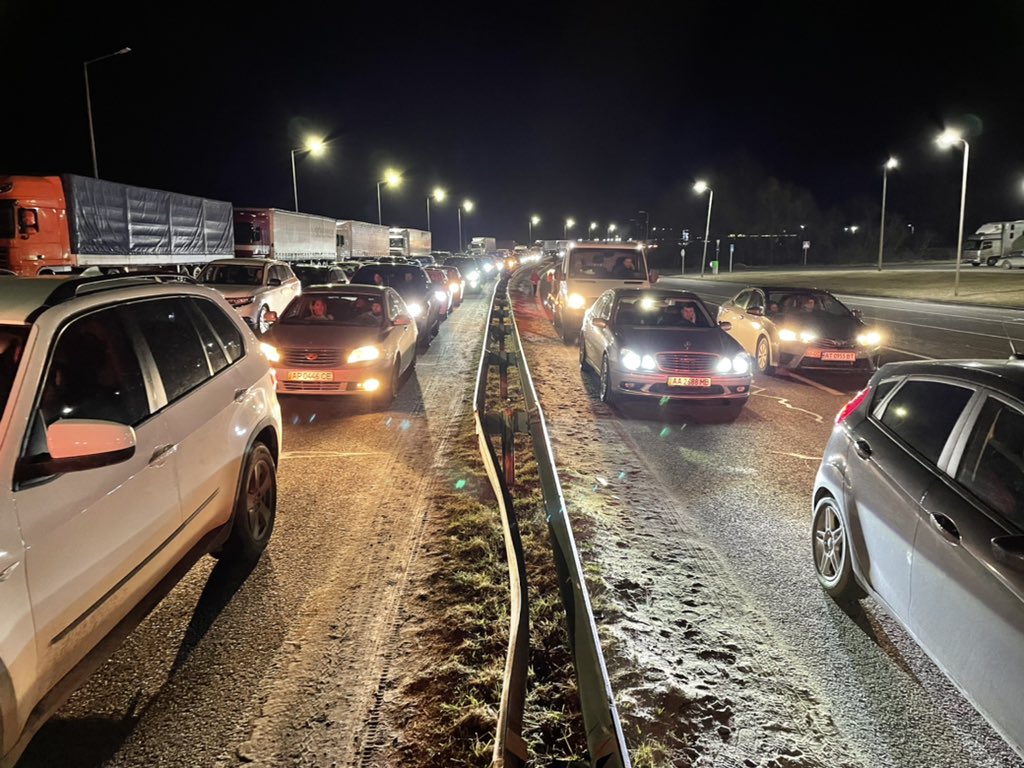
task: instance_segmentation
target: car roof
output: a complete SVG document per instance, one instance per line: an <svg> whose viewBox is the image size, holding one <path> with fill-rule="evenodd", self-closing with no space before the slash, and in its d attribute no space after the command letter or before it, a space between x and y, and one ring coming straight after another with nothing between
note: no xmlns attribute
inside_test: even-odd
<svg viewBox="0 0 1024 768"><path fill-rule="evenodd" d="M586 249L609 250L632 250L641 253L643 249L641 245L636 243L620 242L612 243L590 242L577 242L568 246L572 250Z"/></svg>
<svg viewBox="0 0 1024 768"><path fill-rule="evenodd" d="M640 289L632 288L617 288L612 290L615 295L616 299L627 298L638 298L646 296L657 298L673 298L703 301L697 294L690 291L672 289L644 288Z"/></svg>
<svg viewBox="0 0 1024 768"><path fill-rule="evenodd" d="M249 257L229 257L210 261L207 265L240 264L246 266L279 265L290 266L285 262L272 259Z"/></svg>
<svg viewBox="0 0 1024 768"><path fill-rule="evenodd" d="M737 293L747 290L757 289L766 292L781 292L804 293L823 293L832 295L829 290L813 287L776 286L754 285L748 285L738 290Z"/></svg>
<svg viewBox="0 0 1024 768"><path fill-rule="evenodd" d="M886 364L879 370L878 377L918 375L949 377L999 390L1018 398L1024 398L1024 360L1009 357L1004 359L961 359L899 362Z"/></svg>
<svg viewBox="0 0 1024 768"><path fill-rule="evenodd" d="M387 286L383 286L360 284L353 284L339 283L335 284L314 285L303 289L302 296L319 293L337 293L342 292L363 295L370 297L379 297L385 295L388 289Z"/></svg>

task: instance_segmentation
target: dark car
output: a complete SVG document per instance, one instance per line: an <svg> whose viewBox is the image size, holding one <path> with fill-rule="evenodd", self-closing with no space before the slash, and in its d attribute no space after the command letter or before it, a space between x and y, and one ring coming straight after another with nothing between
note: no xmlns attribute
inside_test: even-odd
<svg viewBox="0 0 1024 768"><path fill-rule="evenodd" d="M482 292L483 273L480 266L475 259L465 256L451 256L444 260L444 265L456 267L466 282L465 288L466 292L474 293L478 293Z"/></svg>
<svg viewBox="0 0 1024 768"><path fill-rule="evenodd" d="M748 287L719 307L718 320L731 323L730 333L754 359L758 372L772 374L777 367L792 370L871 371L876 370L883 337L881 329L870 327L861 320L859 312L851 310L827 291L817 289L774 287Z"/></svg>
<svg viewBox="0 0 1024 768"><path fill-rule="evenodd" d="M432 337L438 333L440 322L440 315L442 302L435 293L438 289L430 280L422 267L406 264L386 264L364 265L351 276L351 284L379 285L392 287L399 293L406 303L409 313L416 320L419 341L422 347L428 346Z"/></svg>
<svg viewBox="0 0 1024 768"><path fill-rule="evenodd" d="M292 266L293 272L298 277L303 289L313 285L346 284L350 281L343 267L336 264L300 264Z"/></svg>
<svg viewBox="0 0 1024 768"><path fill-rule="evenodd" d="M727 328L717 325L708 309L697 295L686 291L619 288L604 292L584 315L579 336L580 365L583 371L592 368L600 375L600 398L608 403L629 396L709 401L741 408L749 397L752 381L750 359L740 345L726 333Z"/></svg>
<svg viewBox="0 0 1024 768"><path fill-rule="evenodd" d="M1024 749L1024 720L1021 716L1021 697L1024 686L1024 362L1016 356L1008 360L969 360L885 364L840 412L817 474L812 500L811 545L816 576L827 593L842 603L870 593L898 620L944 672L1019 753Z"/></svg>

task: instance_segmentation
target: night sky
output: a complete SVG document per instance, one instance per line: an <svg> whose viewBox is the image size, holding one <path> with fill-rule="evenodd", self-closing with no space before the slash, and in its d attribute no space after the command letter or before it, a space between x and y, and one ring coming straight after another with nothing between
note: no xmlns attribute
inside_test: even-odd
<svg viewBox="0 0 1024 768"><path fill-rule="evenodd" d="M889 209L953 242L958 214L961 152L939 152L932 141L945 123L965 127L971 145L967 229L989 220L1024 218L1024 2L971 3L959 9L936 3L911 13L900 4L677 3L663 7L636 3L556 5L519 3L403 6L391 3L276 4L287 10L268 14L244 3L233 18L218 4L76 4L72 11L23 2L0 4L0 35L8 84L0 147L0 173L92 173L81 62L130 45L132 53L89 65L100 175L107 179L232 201L235 205L293 207L289 153L309 131L333 140L327 157L298 156L299 208L314 213L376 222L375 182L386 165L406 172L403 188L384 192L384 223L424 227L424 197L436 183L478 205L465 222L465 232L526 240L530 213L544 217L534 236L560 238L564 216L626 226L640 208L651 212L651 225L702 229L707 200L689 191L695 178L707 177L726 213L728 189L773 177L807 191L821 209L836 208L852 222L880 198L882 162L893 152L904 164L889 180ZM432 208L436 247L455 248L457 212L451 203Z"/></svg>

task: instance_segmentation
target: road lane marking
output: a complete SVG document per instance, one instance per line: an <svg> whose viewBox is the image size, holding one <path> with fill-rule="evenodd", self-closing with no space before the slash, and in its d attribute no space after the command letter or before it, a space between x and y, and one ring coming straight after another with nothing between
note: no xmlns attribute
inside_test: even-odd
<svg viewBox="0 0 1024 768"><path fill-rule="evenodd" d="M998 339L1006 341L1008 337L1004 334L994 334L971 331L923 324L904 321L893 320L882 318L867 318L872 319L884 324L899 324L928 329L937 330L947 333L967 334L972 335ZM987 321L991 323L997 321Z"/></svg>
<svg viewBox="0 0 1024 768"><path fill-rule="evenodd" d="M800 375L792 371L785 371L787 376L795 379L830 394L842 397L848 396L847 394L824 385Z"/></svg>
<svg viewBox="0 0 1024 768"><path fill-rule="evenodd" d="M316 450L304 451L286 451L281 453L280 460L289 459L314 458L339 458L361 456L373 456L386 455L388 452L378 451L354 452L332 451L314 451Z"/></svg>
<svg viewBox="0 0 1024 768"><path fill-rule="evenodd" d="M822 461L820 456L808 456L796 453L777 451L772 451L772 453L804 460L818 462Z"/></svg>
<svg viewBox="0 0 1024 768"><path fill-rule="evenodd" d="M764 394L764 390L757 392L752 392L750 397L759 396L774 400L784 407L790 410L801 412L813 417L817 423L825 423L825 419L820 415L811 411L792 405L787 398Z"/></svg>
<svg viewBox="0 0 1024 768"><path fill-rule="evenodd" d="M917 358L927 360L931 360L938 359L933 357L920 354L904 350L889 346L883 347L883 348L899 354L908 355Z"/></svg>

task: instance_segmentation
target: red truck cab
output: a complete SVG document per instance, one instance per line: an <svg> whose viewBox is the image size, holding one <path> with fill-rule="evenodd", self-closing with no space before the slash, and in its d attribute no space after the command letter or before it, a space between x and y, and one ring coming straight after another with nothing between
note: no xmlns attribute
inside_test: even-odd
<svg viewBox="0 0 1024 768"><path fill-rule="evenodd" d="M33 275L67 271L75 262L71 257L66 202L61 178L57 176L0 176L0 268L11 270L20 275Z"/></svg>

